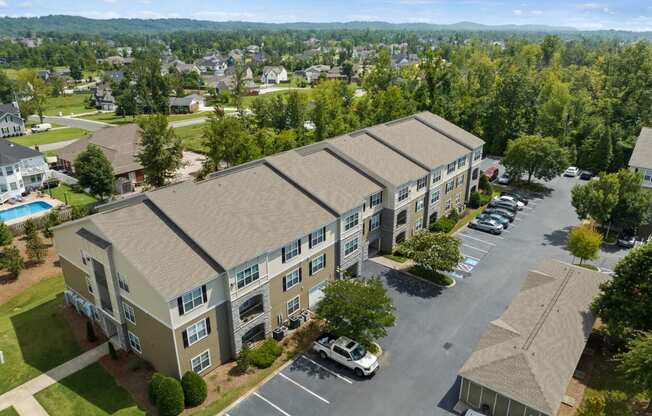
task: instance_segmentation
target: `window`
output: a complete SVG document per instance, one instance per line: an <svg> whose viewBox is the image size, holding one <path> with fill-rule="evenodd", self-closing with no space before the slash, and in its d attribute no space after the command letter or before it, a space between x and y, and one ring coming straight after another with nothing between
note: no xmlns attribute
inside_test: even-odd
<svg viewBox="0 0 652 416"><path fill-rule="evenodd" d="M456 186L458 187L464 184L465 175L461 175L455 180L457 181Z"/></svg>
<svg viewBox="0 0 652 416"><path fill-rule="evenodd" d="M472 173L472 179L475 180L478 178L479 169L477 168L475 168Z"/></svg>
<svg viewBox="0 0 652 416"><path fill-rule="evenodd" d="M284 247L282 251L283 251L283 262L284 262L293 258L299 255L301 252L300 246L301 240L296 240Z"/></svg>
<svg viewBox="0 0 652 416"><path fill-rule="evenodd" d="M396 223L397 227L402 225L406 224L407 220L407 212L406 210L402 210L397 216Z"/></svg>
<svg viewBox="0 0 652 416"><path fill-rule="evenodd" d="M436 222L438 218L438 214L439 213L435 212L431 214L429 218L429 223L431 224Z"/></svg>
<svg viewBox="0 0 652 416"><path fill-rule="evenodd" d="M424 199L420 199L416 201L415 211L418 212L422 211L424 208Z"/></svg>
<svg viewBox="0 0 652 416"><path fill-rule="evenodd" d="M345 257L353 253L358 250L358 239L356 238L345 243L344 251L344 255Z"/></svg>
<svg viewBox="0 0 652 416"><path fill-rule="evenodd" d="M427 176L417 180L417 191L422 189L426 187L427 183Z"/></svg>
<svg viewBox="0 0 652 416"><path fill-rule="evenodd" d="M451 200L450 198L446 201L445 208L447 210L451 208Z"/></svg>
<svg viewBox="0 0 652 416"><path fill-rule="evenodd" d="M437 203L440 199L440 190L435 190L431 192L430 197L430 203L433 204Z"/></svg>
<svg viewBox="0 0 652 416"><path fill-rule="evenodd" d="M201 287L192 290L183 295L182 298L183 312L186 313L203 304L204 302L203 295L203 291Z"/></svg>
<svg viewBox="0 0 652 416"><path fill-rule="evenodd" d="M298 311L300 307L300 296L298 295L295 297L287 302L287 313L288 317L289 317Z"/></svg>
<svg viewBox="0 0 652 416"><path fill-rule="evenodd" d="M192 359L191 360L191 367L193 371L199 374L212 365L211 364L209 349L205 351Z"/></svg>
<svg viewBox="0 0 652 416"><path fill-rule="evenodd" d="M85 276L87 288L90 294L94 293L92 283L90 277L87 275Z"/></svg>
<svg viewBox="0 0 652 416"><path fill-rule="evenodd" d="M236 278L237 282L237 286L239 289L244 287L250 284L259 279L259 269L258 264L256 264L238 272Z"/></svg>
<svg viewBox="0 0 652 416"><path fill-rule="evenodd" d="M482 149L479 149L475 151L473 155L473 159L474 161L480 159L482 156Z"/></svg>
<svg viewBox="0 0 652 416"><path fill-rule="evenodd" d="M398 201L400 202L408 198L409 192L409 187L407 186L403 186L405 187L400 188L398 192Z"/></svg>
<svg viewBox="0 0 652 416"><path fill-rule="evenodd" d="M442 175L441 168L437 169L432 173L432 184L434 184L440 181L442 177Z"/></svg>
<svg viewBox="0 0 652 416"><path fill-rule="evenodd" d="M380 228L381 218L380 213L376 213L378 214L373 215L370 220L370 231L372 231L376 230Z"/></svg>
<svg viewBox="0 0 652 416"><path fill-rule="evenodd" d="M11 182L13 183L10 183L10 186L11 190L17 190L17 186L15 182Z"/></svg>
<svg viewBox="0 0 652 416"><path fill-rule="evenodd" d="M450 180L450 181L446 183L445 190L446 194L447 193L451 192L454 188L454 180Z"/></svg>
<svg viewBox="0 0 652 416"><path fill-rule="evenodd" d="M135 325L136 323L135 313L134 310L132 306L128 304L123 302L122 304L125 317L128 321Z"/></svg>
<svg viewBox="0 0 652 416"><path fill-rule="evenodd" d="M353 228L358 225L359 221L358 216L359 218L359 214L357 212L353 214L352 214L345 218L344 223L344 230L347 231Z"/></svg>
<svg viewBox="0 0 652 416"><path fill-rule="evenodd" d="M461 194L457 194L456 197L456 205L460 205L461 201Z"/></svg>
<svg viewBox="0 0 652 416"><path fill-rule="evenodd" d="M406 235L405 230L397 235L395 240L396 244L400 244L401 242L405 241L406 237Z"/></svg>
<svg viewBox="0 0 652 416"><path fill-rule="evenodd" d="M379 192L370 196L369 204L370 208L372 208L382 203L382 192L383 191Z"/></svg>
<svg viewBox="0 0 652 416"><path fill-rule="evenodd" d="M131 349L139 353L143 353L142 352L140 341L138 337L134 334L132 332L128 331L128 338Z"/></svg>
<svg viewBox="0 0 652 416"><path fill-rule="evenodd" d="M186 331L187 336L188 346L192 345L195 343L208 336L209 333L208 328L208 318L200 321L188 327Z"/></svg>
<svg viewBox="0 0 652 416"><path fill-rule="evenodd" d="M325 241L326 230L325 227L322 228L310 234L310 245L309 243L310 248L314 247Z"/></svg>
<svg viewBox="0 0 652 416"><path fill-rule="evenodd" d="M318 272L324 269L325 267L326 260L326 256L327 255L323 254L318 257L314 258L310 263L310 275L313 275Z"/></svg>
<svg viewBox="0 0 652 416"><path fill-rule="evenodd" d="M127 292L129 292L129 288L128 283L126 277L122 273L118 272L117 273L118 284L121 289Z"/></svg>
<svg viewBox="0 0 652 416"><path fill-rule="evenodd" d="M300 282L301 282L301 274L300 269L295 269L295 270L287 274L284 278L284 291L285 291L295 286Z"/></svg>
<svg viewBox="0 0 652 416"><path fill-rule="evenodd" d="M418 218L416 221L415 226L415 230L421 230L423 227L423 220L422 218Z"/></svg>
<svg viewBox="0 0 652 416"><path fill-rule="evenodd" d="M7 167L6 168L6 174L9 175L13 175L14 172L13 167L9 166Z"/></svg>
<svg viewBox="0 0 652 416"><path fill-rule="evenodd" d="M460 157L457 161L457 168L461 168L461 167L465 166L466 162L466 156L462 156L464 157Z"/></svg>
<svg viewBox="0 0 652 416"><path fill-rule="evenodd" d="M449 163L447 167L447 173L449 173L449 174L455 171L456 167L456 162L451 162L453 163Z"/></svg>

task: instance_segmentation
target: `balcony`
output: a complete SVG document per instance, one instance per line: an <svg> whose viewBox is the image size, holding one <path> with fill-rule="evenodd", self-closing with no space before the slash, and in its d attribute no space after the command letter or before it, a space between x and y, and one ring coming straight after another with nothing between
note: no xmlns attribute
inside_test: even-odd
<svg viewBox="0 0 652 416"><path fill-rule="evenodd" d="M239 308L239 317L242 324L244 324L251 320L252 320L264 312L264 306L262 293L254 296L242 303Z"/></svg>

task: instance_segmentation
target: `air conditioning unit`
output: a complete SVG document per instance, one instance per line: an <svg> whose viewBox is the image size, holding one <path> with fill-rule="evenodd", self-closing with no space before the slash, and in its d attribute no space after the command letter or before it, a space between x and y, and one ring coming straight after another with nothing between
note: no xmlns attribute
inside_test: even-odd
<svg viewBox="0 0 652 416"><path fill-rule="evenodd" d="M277 341L281 341L287 334L288 328L285 326L280 326L273 330L272 334L274 339Z"/></svg>
<svg viewBox="0 0 652 416"><path fill-rule="evenodd" d="M301 326L302 322L302 319L300 315L297 314L292 316L289 319L289 328L291 329L295 329Z"/></svg>

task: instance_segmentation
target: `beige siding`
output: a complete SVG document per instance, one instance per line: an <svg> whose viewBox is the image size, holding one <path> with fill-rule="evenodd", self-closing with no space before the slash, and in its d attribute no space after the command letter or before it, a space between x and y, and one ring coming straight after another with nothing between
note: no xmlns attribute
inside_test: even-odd
<svg viewBox="0 0 652 416"><path fill-rule="evenodd" d="M60 258L60 261L64 276L64 279L67 287L71 288L88 301L95 303L94 295L89 292L86 279L87 273L64 258Z"/></svg>

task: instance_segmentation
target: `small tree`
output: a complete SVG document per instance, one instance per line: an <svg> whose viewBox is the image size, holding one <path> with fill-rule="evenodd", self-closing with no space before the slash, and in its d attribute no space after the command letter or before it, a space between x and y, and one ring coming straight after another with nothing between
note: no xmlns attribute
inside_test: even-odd
<svg viewBox="0 0 652 416"><path fill-rule="evenodd" d="M26 237L28 238L33 235L36 234L37 230L37 226L35 222L31 219L27 219L23 224L23 231Z"/></svg>
<svg viewBox="0 0 652 416"><path fill-rule="evenodd" d="M369 279L359 280L336 280L329 283L324 290L324 295L317 308L317 316L326 321L328 329L338 336L346 336L356 340L369 348L375 339L386 336L386 328L393 326L395 322L394 308L379 277L374 277Z"/></svg>
<svg viewBox="0 0 652 416"><path fill-rule="evenodd" d="M586 398L578 410L576 416L607 416L606 413L607 402L603 395L598 395Z"/></svg>
<svg viewBox="0 0 652 416"><path fill-rule="evenodd" d="M86 330L87 340L88 342L93 343L97 341L97 337L95 333L94 327L92 321L88 320L87 322L86 320Z"/></svg>
<svg viewBox="0 0 652 416"><path fill-rule="evenodd" d="M74 171L79 181L79 185L84 188L89 188L92 194L100 196L103 199L113 193L114 189L114 173L111 164L98 146L94 144L89 144L85 151L80 153L74 163Z"/></svg>
<svg viewBox="0 0 652 416"><path fill-rule="evenodd" d="M9 228L4 222L0 221L0 246L5 246L11 244L13 240L14 235L13 234Z"/></svg>
<svg viewBox="0 0 652 416"><path fill-rule="evenodd" d="M469 201L469 207L474 209L479 208L481 204L481 200L479 192L473 192L470 194Z"/></svg>
<svg viewBox="0 0 652 416"><path fill-rule="evenodd" d="M140 149L136 155L136 159L141 163L144 169L145 179L146 183L153 187L159 187L165 185L167 181L173 178L178 168L183 165L181 141L177 138L173 130L168 125L167 117L164 115L156 115L151 117L141 118L138 122L141 129L140 136Z"/></svg>
<svg viewBox="0 0 652 416"><path fill-rule="evenodd" d="M480 190L481 190L485 193L490 194L492 193L492 185L489 180L489 179L486 175L482 174L480 174L479 182L478 186Z"/></svg>
<svg viewBox="0 0 652 416"><path fill-rule="evenodd" d="M568 247L573 256L580 258L580 264L586 260L593 260L597 259L600 246L602 242L602 235L596 231L589 225L582 225L573 228L569 234L568 243Z"/></svg>
<svg viewBox="0 0 652 416"><path fill-rule="evenodd" d="M156 404L159 411L160 416L178 416L184 409L184 393L180 382L172 377L166 377L160 381L158 388Z"/></svg>
<svg viewBox="0 0 652 416"><path fill-rule="evenodd" d="M617 356L618 364L619 369L632 384L637 387L646 394L649 400L648 409L652 409L652 332L638 334L627 343L628 351L622 353Z"/></svg>
<svg viewBox="0 0 652 416"><path fill-rule="evenodd" d="M250 368L251 364L251 350L248 345L244 345L241 350L238 354L237 359L237 367L240 372L244 373Z"/></svg>
<svg viewBox="0 0 652 416"><path fill-rule="evenodd" d="M43 231L43 235L47 238L52 239L53 237L53 233L52 228L60 224L61 222L59 215L56 211L52 210L48 215L44 230Z"/></svg>
<svg viewBox="0 0 652 416"><path fill-rule="evenodd" d="M47 249L41 238L37 232L32 234L28 235L26 245L26 253L29 260L38 263L42 263L45 258L47 254Z"/></svg>
<svg viewBox="0 0 652 416"><path fill-rule="evenodd" d="M153 374L148 386L148 393L150 401L154 404L156 404L159 393L160 387L161 382L165 379L166 376L157 372Z"/></svg>
<svg viewBox="0 0 652 416"><path fill-rule="evenodd" d="M592 181L584 185L576 185L571 192L571 202L576 211L577 215L581 219L591 218L597 221L602 227L606 227L608 235L614 209L618 202L620 186L618 178L615 174L606 174L601 176L598 180Z"/></svg>
<svg viewBox="0 0 652 416"><path fill-rule="evenodd" d="M24 269L24 261L18 248L14 246L5 246L2 252L2 267L8 270L13 278L17 278L22 270Z"/></svg>
<svg viewBox="0 0 652 416"><path fill-rule="evenodd" d="M416 234L404 242L400 244L398 251L406 257L411 259L418 265L428 270L445 272L454 270L455 268L463 259L460 253L460 241L456 238L440 232L432 233L423 231Z"/></svg>
<svg viewBox="0 0 652 416"><path fill-rule="evenodd" d="M186 407L194 407L199 405L204 402L207 396L207 386L205 381L200 375L193 371L187 371L183 376L181 382L184 394L185 402Z"/></svg>

